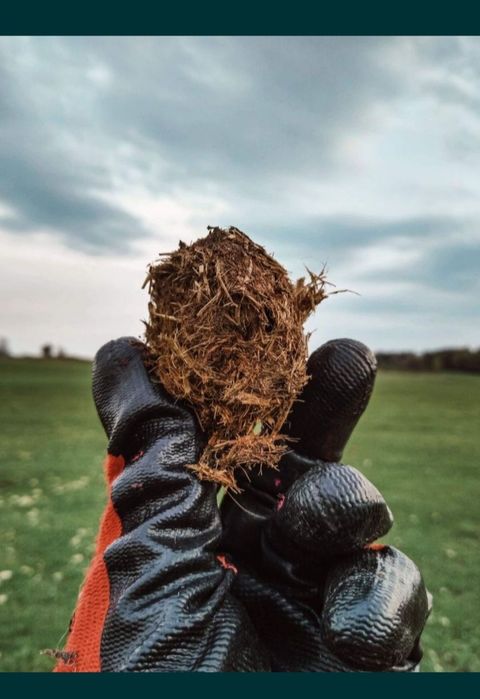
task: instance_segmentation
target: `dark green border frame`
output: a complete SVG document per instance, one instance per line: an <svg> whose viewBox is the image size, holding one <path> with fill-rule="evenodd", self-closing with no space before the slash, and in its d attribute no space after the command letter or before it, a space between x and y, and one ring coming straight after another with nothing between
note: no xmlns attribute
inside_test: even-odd
<svg viewBox="0 0 480 699"><path fill-rule="evenodd" d="M231 3L222 2L196 3L192 8L181 2L172 7L168 4L136 2L127 6L105 3L69 3L63 2L39 3L30 8L20 3L2 7L0 32L5 35L310 35L480 35L480 9L473 3L456 3L454 7L437 4L370 2L368 6L357 3L352 8L343 3L298 3L287 5L245 2ZM5 697L24 693L30 697L57 695L63 699L85 698L85 693L97 692L104 696L131 696L132 691L144 691L155 697L173 694L174 699L183 695L193 699L204 693L221 695L230 699L254 690L301 699L342 694L349 697L381 695L385 699L425 698L431 693L451 699L459 699L460 693L478 694L480 687L480 673L394 674L236 674L104 674L0 673L0 689Z"/></svg>
<svg viewBox="0 0 480 699"><path fill-rule="evenodd" d="M0 676L0 685L5 697L10 697L14 691L32 697L44 696L74 699L96 692L103 697L131 697L133 692L145 692L145 696L156 697L206 697L219 696L234 699L256 691L260 694L267 692L269 696L307 699L342 695L350 698L365 697L381 697L385 699L424 699L429 696L457 699L464 694L473 694L480 688L480 673L398 674L379 674L371 673L349 674L254 674L198 674L192 673L176 674L78 674L6 673Z"/></svg>
<svg viewBox="0 0 480 699"><path fill-rule="evenodd" d="M39 3L29 7L21 3L4 3L1 13L0 34L55 35L272 35L439 35L480 34L480 9L475 2L458 2L451 6L445 3L409 2L397 3L375 0L368 3L316 2L275 3L246 0L239 2L214 1L193 3L143 2L128 3L88 2L72 3L55 1Z"/></svg>

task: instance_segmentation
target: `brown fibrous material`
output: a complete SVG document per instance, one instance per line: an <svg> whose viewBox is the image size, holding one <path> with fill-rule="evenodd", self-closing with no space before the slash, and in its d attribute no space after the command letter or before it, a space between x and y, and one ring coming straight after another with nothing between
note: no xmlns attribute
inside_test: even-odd
<svg viewBox="0 0 480 699"><path fill-rule="evenodd" d="M200 478L216 482L233 491L238 491L235 472L239 468L247 472L255 465L275 468L288 445L281 428L306 381L307 337L302 328L306 318L326 296L324 272L291 282L285 269L263 249L237 228L222 229L210 227L208 235L187 246L181 242L178 249L150 265L146 282L150 294L149 319L146 325L146 339L153 373L174 398L186 400L193 407L208 441L198 463L189 465Z"/></svg>

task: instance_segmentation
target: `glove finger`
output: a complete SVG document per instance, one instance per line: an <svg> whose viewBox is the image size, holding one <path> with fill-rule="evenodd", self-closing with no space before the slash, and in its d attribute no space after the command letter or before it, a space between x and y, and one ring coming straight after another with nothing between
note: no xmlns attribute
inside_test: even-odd
<svg viewBox="0 0 480 699"><path fill-rule="evenodd" d="M387 533L393 524L393 516L380 492L356 469L345 464L314 462L292 455L290 459L292 466L290 473L300 474L302 467L305 472L298 476L285 495L279 495L276 501L269 493L250 487L244 491L240 500L232 496L225 498L221 510L223 525L224 547L236 556L251 563L260 558L271 572L297 585L323 578L327 561L335 556L347 554L360 549Z"/></svg>
<svg viewBox="0 0 480 699"><path fill-rule="evenodd" d="M344 559L331 569L326 583L322 623L322 637L325 644L337 657L363 670L386 670L407 665L407 659L411 658L418 663L421 656L419 640L429 612L428 595L421 575L415 564L405 555L393 547L386 546L378 550L365 550Z"/></svg>
<svg viewBox="0 0 480 699"><path fill-rule="evenodd" d="M217 555L221 526L216 500L216 485L199 480L187 466L197 460L201 446L201 434L194 416L183 404L173 401L161 387L152 382L144 365L144 348L132 339L123 338L104 346L96 356L94 370L94 397L101 420L109 437L109 455L106 462L109 497L100 528L96 551L80 596L67 646L67 656L73 660L68 669L81 671L266 670L269 666L253 627L241 606L229 593L236 568L224 557Z"/></svg>
<svg viewBox="0 0 480 699"><path fill-rule="evenodd" d="M197 460L202 444L202 437L194 413L181 401L174 401L158 382L153 381L145 365L147 354L145 345L131 336L108 342L98 351L94 359L92 383L93 396L98 415L109 439L108 452L115 455L121 454L127 462L133 458L154 439L158 438L158 432L173 427L191 436L191 440L183 440L185 447L189 441L195 446L183 455L185 464L193 463ZM181 460L183 454L177 454Z"/></svg>
<svg viewBox="0 0 480 699"><path fill-rule="evenodd" d="M292 595L290 587L283 587L245 571L240 571L233 584L233 589L236 596L245 606L269 652L273 671L302 672L358 672L364 669L355 666L349 657L342 660L327 647L322 636L321 621L323 606L323 594L319 594L318 589L307 589ZM390 672L411 672L416 670L421 659L421 651L418 641L405 662L388 668Z"/></svg>
<svg viewBox="0 0 480 699"><path fill-rule="evenodd" d="M338 339L326 343L312 353L308 361L307 368L310 379L293 409L288 421L288 434L297 441L294 446L295 451L311 459L318 459L329 462L336 462L340 461L347 442L355 426L366 408L373 389L377 366L375 356L363 343L349 339Z"/></svg>
<svg viewBox="0 0 480 699"><path fill-rule="evenodd" d="M312 353L308 361L307 368L310 379L292 410L283 431L293 438L291 449L280 461L278 470L264 469L243 478L240 474L238 481L242 488L251 489L270 495L275 500L279 492L285 493L295 480L320 460L327 462L339 462L350 435L367 406L373 389L376 373L376 360L372 352L362 343L348 339L338 339L326 343Z"/></svg>
<svg viewBox="0 0 480 699"><path fill-rule="evenodd" d="M310 568L314 573L316 569L325 569L321 562L335 556L344 555L363 548L388 532L393 522L393 516L379 491L357 470L349 466L332 463L315 465L292 485L279 509L266 523L263 535L263 546L266 551L270 548L285 561Z"/></svg>
<svg viewBox="0 0 480 699"><path fill-rule="evenodd" d="M166 502L171 498L184 500L184 521L193 521L205 498L216 512L216 487L210 483L201 483L187 466L197 462L203 445L203 438L194 414L182 403L171 398L159 383L153 381L145 365L146 347L134 338L121 338L105 344L95 356L93 371L93 395L100 419L109 438L108 449L109 457L120 457L124 465L111 486L114 506L122 521L124 532L136 526L158 507L159 498Z"/></svg>

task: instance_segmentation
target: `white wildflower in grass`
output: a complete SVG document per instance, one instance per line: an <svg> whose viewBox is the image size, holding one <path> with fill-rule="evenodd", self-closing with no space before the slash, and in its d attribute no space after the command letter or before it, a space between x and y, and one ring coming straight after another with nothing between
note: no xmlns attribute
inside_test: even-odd
<svg viewBox="0 0 480 699"><path fill-rule="evenodd" d="M0 594L0 605L2 605L6 603L8 599L8 595L6 594Z"/></svg>
<svg viewBox="0 0 480 699"><path fill-rule="evenodd" d="M12 570L1 570L0 573L0 583L4 581L7 581L11 579L13 575L13 574Z"/></svg>
<svg viewBox="0 0 480 699"><path fill-rule="evenodd" d="M433 667L433 671L436 672L442 672L445 670L440 662L440 659L437 653L432 649L428 649L428 654L430 658Z"/></svg>
<svg viewBox="0 0 480 699"><path fill-rule="evenodd" d="M9 501L10 505L15 505L19 507L30 507L36 503L41 497L43 493L42 489L38 488L33 488L30 494L14 494L10 496Z"/></svg>
<svg viewBox="0 0 480 699"><path fill-rule="evenodd" d="M71 555L70 561L75 564L78 564L83 562L84 561L84 557L83 554L79 553L78 553Z"/></svg>
<svg viewBox="0 0 480 699"><path fill-rule="evenodd" d="M86 476L83 476L78 479L70 481L63 483L56 483L52 489L55 494L61 494L69 492L74 492L85 488L89 483L90 479Z"/></svg>
<svg viewBox="0 0 480 699"><path fill-rule="evenodd" d="M19 507L28 507L32 506L35 502L35 497L30 495L17 495L15 494L10 497L10 503Z"/></svg>
<svg viewBox="0 0 480 699"><path fill-rule="evenodd" d="M30 525L35 526L39 524L40 518L40 514L38 509L37 508L33 508L27 512L27 519Z"/></svg>
<svg viewBox="0 0 480 699"><path fill-rule="evenodd" d="M70 540L70 545L75 548L77 548L81 543L84 538L88 532L88 529L84 528L85 527L81 527L79 528L78 528L75 534Z"/></svg>
<svg viewBox="0 0 480 699"><path fill-rule="evenodd" d="M52 577L54 581L58 582L62 581L64 576L62 572L61 571L57 571L53 573Z"/></svg>
<svg viewBox="0 0 480 699"><path fill-rule="evenodd" d="M32 575L34 571L34 570L31 566L27 565L21 565L19 569L22 574L27 575Z"/></svg>
<svg viewBox="0 0 480 699"><path fill-rule="evenodd" d="M456 557L457 553L454 549L450 548L446 548L445 551L446 556L450 559L452 559Z"/></svg>

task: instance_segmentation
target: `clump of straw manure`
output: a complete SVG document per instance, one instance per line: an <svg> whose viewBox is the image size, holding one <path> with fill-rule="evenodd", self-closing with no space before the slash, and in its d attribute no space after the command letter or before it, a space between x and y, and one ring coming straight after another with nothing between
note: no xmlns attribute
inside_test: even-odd
<svg viewBox="0 0 480 699"><path fill-rule="evenodd" d="M285 269L246 235L236 228L223 229L210 227L208 235L187 246L181 242L178 249L150 265L146 282L150 294L149 320L146 324L146 338L153 373L173 397L187 400L193 407L208 441L198 463L189 466L201 478L216 482L233 491L238 490L234 472L239 468L246 472L254 466L275 467L287 447L281 429L294 402L306 382L307 338L302 327L308 316L326 296L324 274L309 273L310 278L291 282Z"/></svg>

